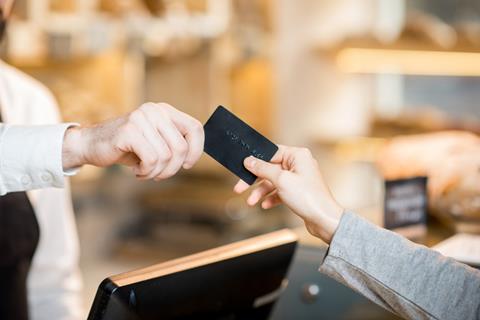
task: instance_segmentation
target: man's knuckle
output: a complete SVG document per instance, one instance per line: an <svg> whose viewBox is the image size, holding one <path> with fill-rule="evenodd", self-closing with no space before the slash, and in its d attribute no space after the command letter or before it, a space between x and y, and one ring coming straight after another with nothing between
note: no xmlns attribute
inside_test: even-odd
<svg viewBox="0 0 480 320"><path fill-rule="evenodd" d="M191 160L186 160L184 163L184 165L188 167L189 168L193 167L195 165L196 161L197 160L193 160L189 159Z"/></svg>
<svg viewBox="0 0 480 320"><path fill-rule="evenodd" d="M126 135L122 137L131 137L133 132L134 132L138 129L137 128L133 121L129 121L125 123L124 123L119 132L120 134L124 134ZM129 140L128 138L127 140Z"/></svg>
<svg viewBox="0 0 480 320"><path fill-rule="evenodd" d="M129 114L128 119L129 120L128 123L135 123L141 119L143 117L143 113L141 109L136 109Z"/></svg>
<svg viewBox="0 0 480 320"><path fill-rule="evenodd" d="M191 125L190 126L193 131L198 132L203 130L203 126L200 121L199 121L196 119L192 118L191 123Z"/></svg>
<svg viewBox="0 0 480 320"><path fill-rule="evenodd" d="M164 117L167 112L165 106L162 105L164 104L158 103L149 102L142 105L140 109L146 114L150 116L151 117L159 116Z"/></svg>
<svg viewBox="0 0 480 320"><path fill-rule="evenodd" d="M159 179L167 179L173 176L174 174L175 173L170 170L162 172L159 176L156 177Z"/></svg>
<svg viewBox="0 0 480 320"><path fill-rule="evenodd" d="M163 163L165 163L171 160L172 156L172 154L170 150L169 150L162 152L159 156L159 160Z"/></svg>
<svg viewBox="0 0 480 320"><path fill-rule="evenodd" d="M154 155L152 155L148 156L145 160L146 164L151 167L152 166L154 166L157 162L158 161L158 157Z"/></svg>
<svg viewBox="0 0 480 320"><path fill-rule="evenodd" d="M179 141L177 144L176 150L179 155L183 156L187 154L188 152L188 144L184 141Z"/></svg>
<svg viewBox="0 0 480 320"><path fill-rule="evenodd" d="M161 109L166 111L172 108L172 106L167 103L163 102L160 102L156 104L158 108L162 108Z"/></svg>
<svg viewBox="0 0 480 320"><path fill-rule="evenodd" d="M140 108L140 109L145 110L149 110L156 107L156 104L152 102L147 102L143 104L142 104Z"/></svg>

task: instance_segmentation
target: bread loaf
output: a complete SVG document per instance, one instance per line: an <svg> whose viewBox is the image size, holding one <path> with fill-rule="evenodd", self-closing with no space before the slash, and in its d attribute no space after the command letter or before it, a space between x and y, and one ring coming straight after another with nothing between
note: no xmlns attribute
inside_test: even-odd
<svg viewBox="0 0 480 320"><path fill-rule="evenodd" d="M433 212L442 212L460 219L480 219L480 138L476 135L471 133L458 131L449 131L427 134L397 137L392 139L384 145L379 152L377 161L378 167L384 178L388 180L406 178L418 176L427 176L429 180L428 187L430 206Z"/></svg>

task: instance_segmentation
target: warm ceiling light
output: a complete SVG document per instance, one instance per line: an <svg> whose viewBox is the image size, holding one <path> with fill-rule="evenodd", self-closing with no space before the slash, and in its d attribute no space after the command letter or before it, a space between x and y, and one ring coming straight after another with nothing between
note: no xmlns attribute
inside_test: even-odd
<svg viewBox="0 0 480 320"><path fill-rule="evenodd" d="M430 51L408 50L378 49L356 48L346 48L339 51L336 57L336 61L339 68L342 72L351 73L387 73L413 75L432 75L455 76L480 76L480 53L466 52Z"/></svg>

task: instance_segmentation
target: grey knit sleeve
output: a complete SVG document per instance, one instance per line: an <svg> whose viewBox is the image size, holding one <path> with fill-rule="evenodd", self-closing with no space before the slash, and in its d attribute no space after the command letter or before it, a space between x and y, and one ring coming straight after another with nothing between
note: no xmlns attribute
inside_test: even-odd
<svg viewBox="0 0 480 320"><path fill-rule="evenodd" d="M424 246L415 244L395 233L378 227L352 213L345 213L334 236L326 256L320 267L320 271L355 290L379 305L407 319L480 319L480 271L446 257Z"/></svg>

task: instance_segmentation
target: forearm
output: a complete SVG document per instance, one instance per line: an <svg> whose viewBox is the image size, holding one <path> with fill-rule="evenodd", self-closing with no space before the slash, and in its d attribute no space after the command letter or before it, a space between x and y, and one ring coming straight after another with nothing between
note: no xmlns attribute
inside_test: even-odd
<svg viewBox="0 0 480 320"><path fill-rule="evenodd" d="M480 271L474 269L447 258L423 246L417 245L392 232L377 227L350 213L346 213L342 219L330 245L329 251L321 266L320 271L332 277L364 295L371 300L384 307L408 319L476 319L480 317Z"/></svg>
<svg viewBox="0 0 480 320"><path fill-rule="evenodd" d="M26 126L0 124L0 195L10 192L21 191L25 191L34 189L52 187L63 187L65 173L63 169L62 158L62 148L65 131L73 124Z"/></svg>

